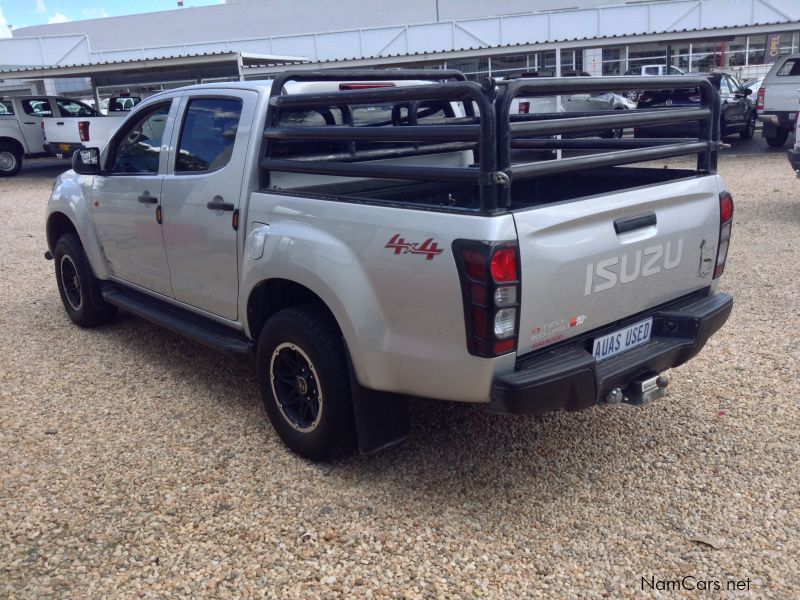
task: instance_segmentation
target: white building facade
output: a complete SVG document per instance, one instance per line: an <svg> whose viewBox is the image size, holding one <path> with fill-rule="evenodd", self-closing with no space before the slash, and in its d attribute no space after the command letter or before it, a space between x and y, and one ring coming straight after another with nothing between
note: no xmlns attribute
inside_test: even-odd
<svg viewBox="0 0 800 600"><path fill-rule="evenodd" d="M41 57L56 43L67 52L50 52L47 58L31 57L33 66L99 63L230 51L308 57L307 67L424 67L461 69L472 79L534 70L582 70L594 75L616 75L648 65L669 64L691 73L723 69L743 79L762 75L779 55L800 52L800 0L657 0L614 3L610 0L483 0L477 3L460 0L294 0L229 0L227 4L30 27L14 30L12 39L0 42L0 65L16 64L3 50L5 42L39 43ZM264 77L277 68L247 69L246 78ZM55 85L59 90L86 86L85 79ZM17 50L20 67L26 63Z"/></svg>

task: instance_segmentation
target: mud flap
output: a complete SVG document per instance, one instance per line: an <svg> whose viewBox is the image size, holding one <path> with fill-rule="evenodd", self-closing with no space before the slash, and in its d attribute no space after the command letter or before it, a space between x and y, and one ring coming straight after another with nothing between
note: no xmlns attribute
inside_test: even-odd
<svg viewBox="0 0 800 600"><path fill-rule="evenodd" d="M408 437L410 430L410 422L408 404L408 397L404 395L368 389L359 384L355 375L348 352L348 359L350 378L350 385L359 450L363 454L372 453L401 442Z"/></svg>

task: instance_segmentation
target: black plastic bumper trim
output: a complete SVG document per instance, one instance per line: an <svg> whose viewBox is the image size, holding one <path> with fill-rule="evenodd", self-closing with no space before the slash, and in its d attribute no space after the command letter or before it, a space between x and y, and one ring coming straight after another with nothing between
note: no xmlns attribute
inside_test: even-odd
<svg viewBox="0 0 800 600"><path fill-rule="evenodd" d="M653 337L649 343L597 364L592 354L578 343L563 345L518 361L518 368L514 372L497 376L493 382L489 409L494 412L517 414L536 414L560 410L577 411L596 405L613 387L623 387L634 378L644 373L664 371L684 363L697 354L713 334L720 329L729 317L733 304L732 296L719 293L711 296L686 299L654 311L648 315L653 317Z"/></svg>

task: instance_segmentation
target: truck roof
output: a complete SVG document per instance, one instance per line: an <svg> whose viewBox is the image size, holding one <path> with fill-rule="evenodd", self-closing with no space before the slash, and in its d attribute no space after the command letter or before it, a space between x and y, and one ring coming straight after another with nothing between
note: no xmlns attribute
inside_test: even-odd
<svg viewBox="0 0 800 600"><path fill-rule="evenodd" d="M196 84L164 91L149 97L148 99L161 96L170 92L179 91L211 89L238 89L258 91L262 91L269 94L274 80L270 79L261 80L216 82ZM352 84L352 80L343 79L342 81L332 81L288 82L285 87L290 94L327 91L338 91L340 82ZM422 80L394 80L387 76L386 80L365 82L365 84L379 84L383 82L391 83L396 87L400 87L420 85L429 85L434 82Z"/></svg>

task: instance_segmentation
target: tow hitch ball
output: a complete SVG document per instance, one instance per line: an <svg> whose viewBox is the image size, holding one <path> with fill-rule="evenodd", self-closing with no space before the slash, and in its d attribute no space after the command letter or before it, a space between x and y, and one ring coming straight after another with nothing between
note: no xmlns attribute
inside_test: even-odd
<svg viewBox="0 0 800 600"><path fill-rule="evenodd" d="M610 390L605 398L606 404L612 404L627 403L637 405L643 405L666 395L666 389L669 383L669 376L666 374L647 373L634 379L627 384L624 388L616 387Z"/></svg>

